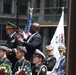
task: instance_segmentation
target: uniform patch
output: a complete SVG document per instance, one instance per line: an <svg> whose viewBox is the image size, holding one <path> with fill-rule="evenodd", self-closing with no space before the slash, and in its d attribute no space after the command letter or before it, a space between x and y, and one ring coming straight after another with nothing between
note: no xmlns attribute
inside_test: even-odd
<svg viewBox="0 0 76 75"><path fill-rule="evenodd" d="M42 71L45 72L47 70L44 68L42 68Z"/></svg>

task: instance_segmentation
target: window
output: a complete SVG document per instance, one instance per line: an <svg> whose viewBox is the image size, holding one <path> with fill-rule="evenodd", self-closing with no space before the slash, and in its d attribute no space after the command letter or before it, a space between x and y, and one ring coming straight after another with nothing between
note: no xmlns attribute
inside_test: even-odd
<svg viewBox="0 0 76 75"><path fill-rule="evenodd" d="M64 6L65 8L67 0L45 0L45 15L50 14L61 14L62 10L62 6Z"/></svg>
<svg viewBox="0 0 76 75"><path fill-rule="evenodd" d="M2 33L2 29L0 24L0 41L2 38L2 34L1 36Z"/></svg>
<svg viewBox="0 0 76 75"><path fill-rule="evenodd" d="M66 15L67 13L67 9L66 4L67 0L45 0L45 4L44 15L44 21L49 23L50 25L50 23L53 24L57 24L58 20L59 21L62 11L62 7L64 6L65 7L64 11ZM65 15L65 22L67 18Z"/></svg>
<svg viewBox="0 0 76 75"><path fill-rule="evenodd" d="M19 0L19 15L27 15L28 5L28 0Z"/></svg>
<svg viewBox="0 0 76 75"><path fill-rule="evenodd" d="M12 12L12 0L4 0L3 7L3 13L6 14L11 14Z"/></svg>
<svg viewBox="0 0 76 75"><path fill-rule="evenodd" d="M55 14L60 13L62 12L58 9L60 9L60 5L61 3L60 2L62 1L58 0L47 0L49 1L46 0L45 5L45 14Z"/></svg>
<svg viewBox="0 0 76 75"><path fill-rule="evenodd" d="M34 0L34 1L33 5L34 3L33 7L34 9L33 13L35 14L40 13L40 1L42 0Z"/></svg>
<svg viewBox="0 0 76 75"><path fill-rule="evenodd" d="M7 39L7 35L5 30L5 26L4 25L0 25L0 40L6 40ZM4 34L6 35L3 35Z"/></svg>
<svg viewBox="0 0 76 75"><path fill-rule="evenodd" d="M5 25L2 25L2 39L0 40L5 40L9 37L8 36L6 32ZM6 35L3 35L4 34Z"/></svg>

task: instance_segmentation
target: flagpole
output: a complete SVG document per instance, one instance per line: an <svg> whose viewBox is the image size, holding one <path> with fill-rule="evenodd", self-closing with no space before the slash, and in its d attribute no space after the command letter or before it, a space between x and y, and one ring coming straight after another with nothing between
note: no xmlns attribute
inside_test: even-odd
<svg viewBox="0 0 76 75"><path fill-rule="evenodd" d="M30 0L30 2L29 13L31 16L32 18L33 10L34 0Z"/></svg>
<svg viewBox="0 0 76 75"><path fill-rule="evenodd" d="M64 11L64 7L62 7L62 13Z"/></svg>
<svg viewBox="0 0 76 75"><path fill-rule="evenodd" d="M62 14L64 11L64 7L62 7ZM63 43L65 46L65 37ZM63 19L64 21L64 18ZM64 36L65 36L65 35L64 34Z"/></svg>
<svg viewBox="0 0 76 75"><path fill-rule="evenodd" d="M32 18L33 11L33 8L29 8L29 13Z"/></svg>
<svg viewBox="0 0 76 75"><path fill-rule="evenodd" d="M17 5L16 17L16 24L18 28L18 22L19 10L19 0L17 0L16 6Z"/></svg>

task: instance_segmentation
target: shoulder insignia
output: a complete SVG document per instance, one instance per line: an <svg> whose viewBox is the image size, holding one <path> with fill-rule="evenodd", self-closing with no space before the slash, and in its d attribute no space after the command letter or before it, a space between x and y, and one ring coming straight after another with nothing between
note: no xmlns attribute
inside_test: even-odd
<svg viewBox="0 0 76 75"><path fill-rule="evenodd" d="M38 75L40 74L40 72L46 72L47 71L47 67L44 65L43 64L40 68L39 72L38 71Z"/></svg>
<svg viewBox="0 0 76 75"><path fill-rule="evenodd" d="M43 66L42 71L45 72L46 70L45 66L44 68Z"/></svg>

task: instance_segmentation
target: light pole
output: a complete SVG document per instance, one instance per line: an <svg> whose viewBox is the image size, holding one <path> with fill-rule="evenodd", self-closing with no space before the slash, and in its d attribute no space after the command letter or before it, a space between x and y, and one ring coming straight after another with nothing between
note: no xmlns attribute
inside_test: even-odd
<svg viewBox="0 0 76 75"><path fill-rule="evenodd" d="M19 10L19 0L17 0L17 4L16 2L17 7L16 18L16 23L18 29L18 22Z"/></svg>

